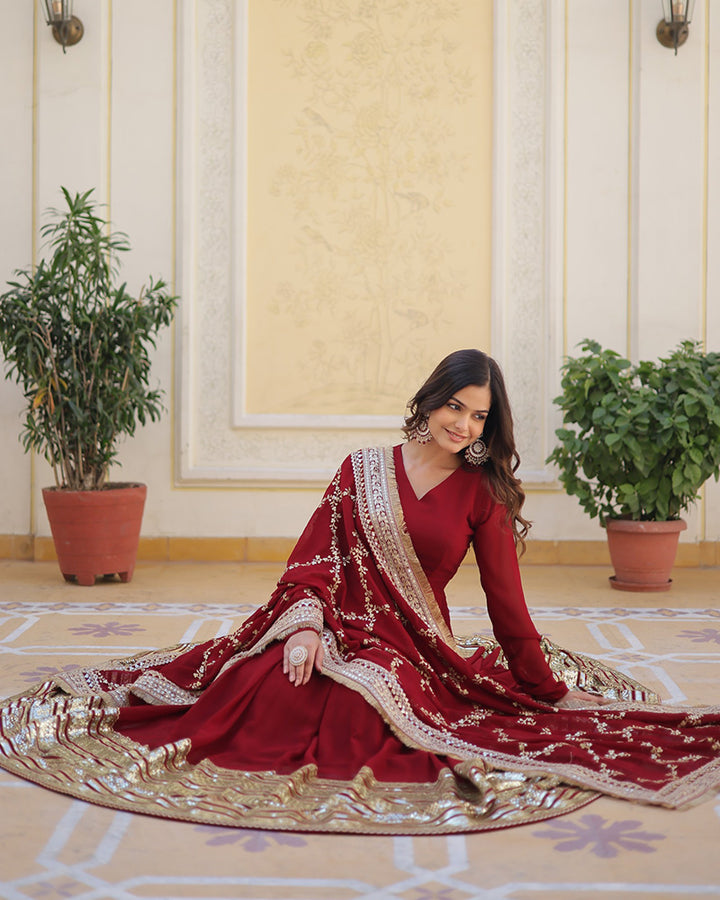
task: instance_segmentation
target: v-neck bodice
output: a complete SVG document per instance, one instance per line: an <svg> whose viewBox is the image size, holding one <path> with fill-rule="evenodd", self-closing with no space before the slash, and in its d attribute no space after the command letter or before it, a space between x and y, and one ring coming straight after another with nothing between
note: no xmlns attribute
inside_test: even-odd
<svg viewBox="0 0 720 900"><path fill-rule="evenodd" d="M403 474L409 485L411 490L414 495L416 500L420 502L431 493L439 488L455 475L460 467L448 471L444 478L419 496L409 476L405 462L405 457L403 451L403 445L400 445L399 452Z"/></svg>
<svg viewBox="0 0 720 900"><path fill-rule="evenodd" d="M407 529L420 562L436 593L442 592L465 557L483 510L487 511L487 502L483 503L477 490L482 490L483 479L481 474L461 467L453 471L442 481L418 498L406 472L401 445L393 448L398 489Z"/></svg>

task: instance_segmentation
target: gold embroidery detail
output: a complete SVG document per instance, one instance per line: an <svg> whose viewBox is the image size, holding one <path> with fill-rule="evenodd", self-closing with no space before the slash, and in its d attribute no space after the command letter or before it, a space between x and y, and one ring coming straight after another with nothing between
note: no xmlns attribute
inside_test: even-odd
<svg viewBox="0 0 720 900"><path fill-rule="evenodd" d="M460 722L450 722L446 728L434 728L418 718L398 680L391 672L366 660L345 660L338 654L331 632L323 635L326 652L323 673L357 691L381 714L391 729L407 745L463 760L481 758L490 769L534 775L551 775L564 782L620 798L674 807L694 802L720 784L720 759L712 760L695 772L666 784L664 788L647 787L624 780L620 774L603 763L597 773L579 764L549 761L548 757L568 741L554 742L534 752L526 748L519 753L504 753L474 745L457 737L454 733ZM619 737L623 718L632 711L647 711L648 702L617 701L589 713L583 722L585 739L593 733L608 733L608 722L614 719L619 723L613 730ZM639 688L650 697L652 693L620 673L608 669L608 690L611 696L619 691L629 695L637 693ZM544 646L552 664L554 658L562 659L565 666L570 659L576 667L573 677L581 681L585 656L566 652L545 639ZM590 678L602 694L601 674L606 670L596 660L590 660ZM536 714L527 711L515 721L540 732ZM626 739L638 745L642 727L631 726L621 730ZM476 636L459 641L466 647L480 645L491 640ZM498 740L511 744L515 741L498 727L494 732ZM720 707L692 710L697 715L720 712ZM589 743L586 748L599 764L600 758ZM553 715L557 709L548 705L546 715Z"/></svg>
<svg viewBox="0 0 720 900"><path fill-rule="evenodd" d="M601 664L590 656L560 648L544 636L540 645L554 675L571 689L579 689L601 694L608 699L646 703L660 703L657 694L633 679ZM498 650L497 661L507 666L506 658L495 639L478 635L458 637L459 652L465 656L471 656L481 647L484 657Z"/></svg>
<svg viewBox="0 0 720 900"><path fill-rule="evenodd" d="M315 766L306 766L289 775L228 770L205 761L193 766L186 761L191 742L186 739L151 750L112 730L118 709L103 708L100 698L69 698L47 683L7 703L0 718L0 765L8 771L60 792L110 808L192 822L242 828L366 834L438 834L487 830L536 822L576 810L596 798L596 793L560 784L555 778L488 771L480 760L459 765L456 774L444 768L434 783L378 782L367 766L349 781L318 779Z"/></svg>
<svg viewBox="0 0 720 900"><path fill-rule="evenodd" d="M457 651L455 640L439 608L431 586L416 554L405 524L396 481L392 447L380 448L367 448L354 452L351 458L358 491L358 509L368 543L372 549L375 559L418 616L430 629L429 637L439 636L448 646Z"/></svg>
<svg viewBox="0 0 720 900"><path fill-rule="evenodd" d="M101 686L100 671L97 667L69 670L53 675L52 682L68 694L79 697L96 696L113 705L126 705L132 692L145 699L143 690L147 691L148 697L157 695L158 699L146 701L154 703L174 703L183 704L192 703L197 697L196 693L184 690L156 672L146 672L133 684L116 685L109 688ZM110 660L103 664L104 669L131 672L167 664L194 647L195 643L184 643L167 648L142 652L129 657ZM142 686L136 693L133 687L138 684Z"/></svg>
<svg viewBox="0 0 720 900"><path fill-rule="evenodd" d="M219 675L240 661L259 654L275 641L280 641L299 630L309 629L321 634L323 621L322 607L318 598L308 591L305 598L295 603L277 619L264 635L248 650L236 653L222 666Z"/></svg>

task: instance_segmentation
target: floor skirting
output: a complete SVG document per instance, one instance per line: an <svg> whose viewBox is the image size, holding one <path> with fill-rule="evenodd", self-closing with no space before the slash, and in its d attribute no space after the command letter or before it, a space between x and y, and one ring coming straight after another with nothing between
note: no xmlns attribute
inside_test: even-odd
<svg viewBox="0 0 720 900"><path fill-rule="evenodd" d="M259 562L284 562L294 546L295 538L265 537L211 538L189 537L143 537L139 540L138 561ZM522 565L555 565L608 566L610 562L606 541L546 541L529 539L527 549L521 560ZM52 538L48 536L14 535L0 535L0 559L47 561L56 560ZM720 541L680 542L675 565L679 567L720 567ZM465 563L475 564L470 553Z"/></svg>

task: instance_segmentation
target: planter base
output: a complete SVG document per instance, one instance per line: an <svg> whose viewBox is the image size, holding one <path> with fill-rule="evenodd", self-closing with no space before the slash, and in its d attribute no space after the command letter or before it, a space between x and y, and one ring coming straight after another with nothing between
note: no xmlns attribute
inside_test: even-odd
<svg viewBox="0 0 720 900"><path fill-rule="evenodd" d="M121 582L128 583L133 577L147 487L140 484L118 484L96 491L70 491L43 489L43 496L52 532L60 569L65 581L85 586L94 586L97 577L112 577L118 573Z"/></svg>
<svg viewBox="0 0 720 900"><path fill-rule="evenodd" d="M632 582L622 581L615 576L610 576L609 581L612 588L619 590L634 592L661 592L670 590L672 583L672 578L666 582L658 584L641 584Z"/></svg>
<svg viewBox="0 0 720 900"><path fill-rule="evenodd" d="M618 590L637 592L660 592L670 590L672 583L670 576L677 550L679 533L687 527L683 520L654 521L639 521L620 519L606 521L608 547L616 576L610 578L611 588Z"/></svg>
<svg viewBox="0 0 720 900"><path fill-rule="evenodd" d="M66 582L71 583L76 583L83 586L94 586L97 576L95 573L87 572L81 572L77 574L67 574L63 572L63 577ZM102 575L103 581L113 581L116 573L123 584L131 581L134 570L134 568L126 571L114 573L107 573Z"/></svg>

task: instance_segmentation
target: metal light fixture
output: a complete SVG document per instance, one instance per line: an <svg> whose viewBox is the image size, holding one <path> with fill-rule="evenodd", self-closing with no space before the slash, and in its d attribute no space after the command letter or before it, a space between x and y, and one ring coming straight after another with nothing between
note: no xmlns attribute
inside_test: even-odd
<svg viewBox="0 0 720 900"><path fill-rule="evenodd" d="M662 0L664 18L659 22L656 31L657 39L663 46L674 49L676 56L678 47L685 43L689 34L689 25L691 21L694 8L695 0Z"/></svg>
<svg viewBox="0 0 720 900"><path fill-rule="evenodd" d="M67 46L72 46L80 41L84 32L84 27L80 19L73 15L73 0L43 0L46 22L51 28L55 40L62 45L64 54Z"/></svg>

